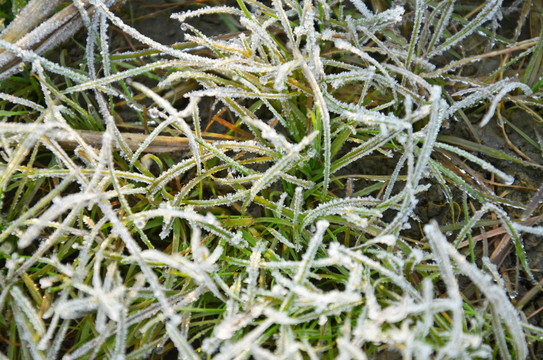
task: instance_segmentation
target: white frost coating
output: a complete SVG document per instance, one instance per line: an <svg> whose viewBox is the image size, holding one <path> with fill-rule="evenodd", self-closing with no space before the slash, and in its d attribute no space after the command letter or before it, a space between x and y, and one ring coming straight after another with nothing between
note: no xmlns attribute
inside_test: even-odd
<svg viewBox="0 0 543 360"><path fill-rule="evenodd" d="M297 226L299 222L299 215L300 215L304 199L303 198L303 188L301 187L296 187L293 200L292 207L294 212L293 215L293 226Z"/></svg>
<svg viewBox="0 0 543 360"><path fill-rule="evenodd" d="M371 240L370 240L364 244L366 246L371 244L380 243L388 246L392 246L396 245L397 237L391 234L386 234L388 235L381 235Z"/></svg>
<svg viewBox="0 0 543 360"><path fill-rule="evenodd" d="M302 229L310 224L319 217L333 214L344 213L345 211L345 207L350 207L352 211L356 211L366 215L369 215L379 217L382 215L379 211L365 207L368 206L377 205L380 201L372 197L360 198L355 198L339 199L320 204L317 208L307 211L303 213L304 218L301 225Z"/></svg>
<svg viewBox="0 0 543 360"><path fill-rule="evenodd" d="M24 292L22 301L11 287L0 293L0 309L11 306L21 342L35 358L56 358L74 321L84 315L93 320L97 333L64 358L94 357L106 340L110 357L146 357L169 341L174 343L181 357L197 360L202 355L196 347L190 310L212 301L225 310L211 326L201 348L212 358L300 359L325 357L323 350L335 346L338 359L366 359L365 349L381 348L399 352L403 358L492 357L494 350L482 342L481 329L493 329L504 359L523 335L518 319L503 320L494 295L487 308L461 314L455 260L447 253L429 252L401 239L399 232L407 228L419 193L429 188L417 183L434 175L446 187L451 185L428 158L438 144L434 140L447 107L426 79L403 68L402 61L424 70L434 66L388 36L388 29L403 18L403 8L397 7L374 15L361 0L352 1L364 16L346 17L334 2L274 0L273 7L246 1L250 17L236 8L210 7L173 16L182 22L206 14L234 15L247 30L228 41L204 36L196 28L186 27L194 33L186 51L152 42L106 11L104 1L92 1L97 5L87 39L88 67L82 67L73 85L57 95L44 78L47 71L62 71L30 52L20 54L34 62L49 108L0 93L0 99L37 111L44 123L24 124L0 123L0 142L3 148L0 180L3 189L21 180L65 180L0 233L0 244L9 236L21 236L23 245L39 244L39 252L29 260L15 252L0 272L0 286L21 276L31 265L51 265L52 276L40 280L41 288L61 287L48 311L39 319L49 328L40 338L28 313L38 313L37 301ZM187 134L196 132L186 161L167 163L167 170L156 173L156 167L122 173L113 159L115 141L126 147L105 96L127 100L129 109L141 111L140 98L116 90L148 73L172 73L159 84L161 94L148 114L155 130L135 153L123 150L131 166L154 137L169 126ZM201 90L187 94L214 95L218 107L231 112L235 121L249 118L229 141L203 140L195 107L186 113L185 124L176 121L180 110L172 106L175 92L165 86L175 86L193 78ZM333 176L375 152L392 157L403 152L382 196L339 200ZM63 103L69 93L88 96L99 103L99 114L108 125L99 153L67 126L66 118L80 117L85 111ZM141 59L149 64L110 74L108 27L112 22L150 46L148 50L115 54L115 65ZM442 34L454 9L452 0L435 3L417 0L416 19L432 20L429 30L436 31L429 52L442 48ZM509 80L485 87L459 78L469 89L455 95L474 101L503 101L505 87L515 88ZM459 240L472 233L475 223L489 210L497 212L519 249L522 245L516 232L543 233L543 229L512 223L500 209L484 206L460 231ZM159 236L170 236L174 224L182 224L175 251L158 251L146 237L159 217L167 222ZM41 139L58 160L58 167L47 169L27 166L28 153ZM234 225L222 209L244 203L244 209L250 206L256 228ZM134 351L128 347L131 328L139 324L142 337L162 324L160 337ZM444 144L443 149L454 152L509 183L513 178L467 152ZM73 243L69 248L76 256L74 270L51 255L68 236ZM300 326L318 330L337 329L332 319L344 322L331 338L303 337ZM134 282L123 279L115 264L129 265L141 272ZM400 212L392 231L387 231L384 211ZM431 276L420 283L408 277L422 265ZM75 158L58 143L66 138L79 144ZM432 282L439 270L445 281L447 297ZM430 117L430 124L412 136L413 124ZM361 91L348 100L343 88L355 84ZM249 127L255 140L240 141L238 136ZM317 174L309 172L306 162L325 166ZM195 56L203 50L222 54L221 58ZM98 50L104 69L92 73ZM372 101L372 92L395 99L391 101ZM468 104L460 100L449 108L450 115ZM308 109L300 108L299 96L313 101ZM323 135L307 140L313 124ZM277 39L277 29L287 36L285 49ZM412 33L413 44L422 39L423 28ZM143 212L129 197L150 205ZM90 212L98 210L104 216L96 223ZM397 106L400 98L405 99L405 116ZM335 230L350 227L350 238ZM339 134L347 146L332 144ZM311 123L310 110L321 123ZM89 286L87 269L95 273ZM344 48L327 52L335 43ZM319 219L332 222L328 230ZM218 216L203 215L207 208ZM192 232L189 248L185 237ZM189 307L205 293L205 299ZM281 167L265 172L279 162Z"/></svg>
<svg viewBox="0 0 543 360"><path fill-rule="evenodd" d="M39 221L34 224L19 238L18 245L19 248L24 248L30 245L39 235L42 229L48 226L50 221L55 219L68 210L75 206L99 200L101 196L96 194L73 194L61 199L57 198L53 199L53 204L39 219Z"/></svg>
<svg viewBox="0 0 543 360"><path fill-rule="evenodd" d="M23 314L19 305L16 302L13 307L12 306L14 319L23 344L29 346L24 348L29 351L33 359L46 359L42 351L38 350L36 341L34 335L34 330L26 320Z"/></svg>
<svg viewBox="0 0 543 360"><path fill-rule="evenodd" d="M151 264L166 265L187 274L197 282L205 286L216 296L221 299L225 299L219 291L215 284L208 275L217 269L213 264L206 261L204 262L191 262L180 256L168 255L156 250L144 250L141 254L142 259ZM131 259L127 259L129 262Z"/></svg>
<svg viewBox="0 0 543 360"><path fill-rule="evenodd" d="M471 21L455 34L449 38L435 49L429 53L427 57L430 58L436 56L438 56L465 38L472 33L476 31L478 27L495 17L497 13L500 13L501 9L502 0L488 0L485 5L473 20Z"/></svg>
<svg viewBox="0 0 543 360"><path fill-rule="evenodd" d="M418 160L410 180L413 188L417 187L423 171L429 160L438 134L444 119L444 113L443 111L446 105L441 101L441 87L434 85L430 95L431 107L431 111L430 120L427 126L426 133L427 134L420 152Z"/></svg>
<svg viewBox="0 0 543 360"><path fill-rule="evenodd" d="M0 99L6 100L12 103L23 105L39 111L43 111L46 109L45 108L38 104L32 101L23 98L0 92Z"/></svg>
<svg viewBox="0 0 543 360"><path fill-rule="evenodd" d="M196 360L200 360L200 357L196 353L192 347L188 342L187 338L178 330L176 322L170 320L166 324L166 329L169 336L172 341L175 345L183 359Z"/></svg>
<svg viewBox="0 0 543 360"><path fill-rule="evenodd" d="M170 16L170 18L177 20L181 23L185 22L186 19L197 17L204 15L211 14L229 14L241 16L243 12L233 7L225 6L219 6L213 7L209 6L201 9L195 10L189 10L182 13L175 13Z"/></svg>
<svg viewBox="0 0 543 360"><path fill-rule="evenodd" d="M271 25L271 23L276 22L270 19L269 24L265 23L261 25L256 22L249 19L245 17L240 17L240 24L244 26L248 30L252 32L252 37L254 37L254 44L251 44L255 47L264 45L270 50L270 54L272 57L272 64L279 64L283 62L282 55L277 48L277 46L266 29L267 25Z"/></svg>
<svg viewBox="0 0 543 360"><path fill-rule="evenodd" d="M263 333L271 326L273 325L273 320L267 319L260 324L246 335L234 343L230 343L225 345L221 348L221 352L214 357L214 359L221 360L226 360L234 358L239 355L250 349L253 344L257 344L260 342L258 340Z"/></svg>
<svg viewBox="0 0 543 360"><path fill-rule="evenodd" d="M358 55L363 59L369 62L379 70L383 76L385 76L391 84L395 84L396 82L389 74L380 62L379 62L370 56L366 53L355 47L346 41L344 40L334 40L334 44L337 48L350 51L354 54Z"/></svg>
<svg viewBox="0 0 543 360"><path fill-rule="evenodd" d="M260 119L252 119L248 116L243 118L243 121L259 129L261 132L262 137L271 142L277 150L278 150L282 153L284 153L292 150L293 145L289 143L285 137Z"/></svg>
<svg viewBox="0 0 543 360"><path fill-rule="evenodd" d="M507 174L500 170L496 168L491 164L475 156L468 152L457 147L452 146L442 143L436 142L435 146L441 148L448 150L466 158L467 159L477 164L483 168L483 169L493 173L499 177L507 185L512 185L515 180L514 176Z"/></svg>
<svg viewBox="0 0 543 360"><path fill-rule="evenodd" d="M164 108L173 119L168 123L178 123L180 129L189 141L190 148L199 174L201 173L201 159L200 148L197 142L203 142L202 138L197 140L189 126L184 119L186 117L192 115L193 110L193 106L199 102L199 97L191 97L188 105L183 111L178 111L172 106L170 102L157 94L142 84L135 82L129 82L133 87L141 91L150 98L154 100L157 104ZM149 136L146 140L138 149L140 153L149 145L153 138ZM133 156L131 162L131 166L135 160ZM155 136L159 134L155 132Z"/></svg>
<svg viewBox="0 0 543 360"><path fill-rule="evenodd" d="M298 251L300 248L301 247L297 246L288 240L280 233L276 230L272 228L268 228L267 230L278 240L285 245Z"/></svg>
<svg viewBox="0 0 543 360"><path fill-rule="evenodd" d="M433 50L438 41L440 41L443 33L449 24L450 19L454 9L454 0L447 0L443 3L445 7L445 11L441 9L441 16L439 19L431 38L428 43L428 50L431 51ZM433 11L437 11L437 8Z"/></svg>
<svg viewBox="0 0 543 360"><path fill-rule="evenodd" d="M45 334L46 330L45 325L43 321L30 301L23 293L18 286L14 286L10 291L10 295L15 299L17 303L20 308L24 313L28 320L32 325L34 331L36 331L38 336L41 337Z"/></svg>
<svg viewBox="0 0 543 360"><path fill-rule="evenodd" d="M40 61L43 66L48 70L60 75L65 76L75 81L80 82L88 81L89 78L81 74L52 62L38 55L31 51L21 49L21 48L2 39L0 39L0 47L14 53L24 61L27 62L32 62L36 59Z"/></svg>
<svg viewBox="0 0 543 360"><path fill-rule="evenodd" d="M102 203L98 203L102 211L112 224L114 229L126 245L131 254L135 257L137 262L146 278L153 290L155 296L159 302L165 315L174 323L179 323L179 316L175 314L173 310L169 305L161 286L159 284L156 274L152 272L149 266L145 262L141 255L141 250L126 228L122 225L112 208L110 204Z"/></svg>
<svg viewBox="0 0 543 360"><path fill-rule="evenodd" d="M162 208L164 209L158 209L140 212L136 215L134 215L134 220L141 218L148 219L156 217L164 217L166 223L166 218L171 218L175 217L190 220L196 222L202 227L237 246L242 247L247 246L247 242L242 237L241 233L233 233L223 228L218 220L213 215L209 213L205 216L193 212L171 209Z"/></svg>
<svg viewBox="0 0 543 360"><path fill-rule="evenodd" d="M428 238L434 254L434 258L441 271L441 275L447 287L447 292L450 302L453 323L452 326L451 337L447 345L440 350L439 357L447 356L452 358L460 356L464 349L462 344L463 328L463 316L462 299L457 280L454 274L453 269L445 248L444 243L448 244L445 237L440 233L437 223L433 223L424 227L424 231Z"/></svg>
<svg viewBox="0 0 543 360"><path fill-rule="evenodd" d="M215 337L221 340L226 340L230 339L234 336L237 331L245 327L253 322L253 320L261 315L263 309L257 306L254 310L250 310L246 313L230 314L221 322L215 327L214 333Z"/></svg>
<svg viewBox="0 0 543 360"><path fill-rule="evenodd" d="M494 114L496 109L498 105L501 101L504 96L509 92L519 87L526 95L531 95L533 90L527 85L519 82L510 83L505 85L493 99L491 105L489 109L481 121L479 125L480 127L484 127L490 120Z"/></svg>
<svg viewBox="0 0 543 360"><path fill-rule="evenodd" d="M354 213L348 209L344 209L346 210L344 214L343 215L346 219L358 228L361 229L366 229L369 224L369 219L365 217L363 218L357 214Z"/></svg>
<svg viewBox="0 0 543 360"><path fill-rule="evenodd" d="M152 48L156 49L174 57L184 60L199 62L203 64L211 64L214 62L208 58L189 54L183 51L177 50L159 43L140 33L132 27L127 25L119 18L112 13L101 1L95 0L88 0L103 12L108 18L111 21L129 35L145 44L149 45Z"/></svg>
<svg viewBox="0 0 543 360"><path fill-rule="evenodd" d="M244 309L251 309L255 301L257 286L257 282L260 271L260 264L263 250L265 252L265 245L261 242L256 244L250 257L250 261L247 267L247 277L245 281L247 284L247 289L245 293L242 297L244 301Z"/></svg>
<svg viewBox="0 0 543 360"><path fill-rule="evenodd" d="M526 232L540 236L543 236L543 226L528 226L512 222L512 225L515 230L521 232Z"/></svg>
<svg viewBox="0 0 543 360"><path fill-rule="evenodd" d="M201 239L201 231L199 227L195 227L192 229L191 240L191 250L193 257L196 262L204 262L209 255L209 249L206 247L200 245Z"/></svg>
<svg viewBox="0 0 543 360"><path fill-rule="evenodd" d="M251 347L250 351L255 360L273 360L277 359L277 356L276 356L270 351L259 346L255 345L251 345Z"/></svg>
<svg viewBox="0 0 543 360"><path fill-rule="evenodd" d="M170 117L165 121L161 122L146 138L145 140L139 147L133 155L131 160L128 167L132 167L139 158L141 154L151 143L155 137L159 135L161 131L176 121L176 117ZM148 111L154 110L153 108Z"/></svg>
<svg viewBox="0 0 543 360"><path fill-rule="evenodd" d="M368 82L371 83L375 76L375 66L370 66L369 68L359 69L354 70L346 71L336 74L327 74L325 78L326 82L330 83L333 88L338 89L352 82L363 81L367 82L365 85L366 87ZM364 98L364 93L362 93L361 97ZM384 77L381 78L384 80ZM374 85L377 86L377 84Z"/></svg>
<svg viewBox="0 0 543 360"><path fill-rule="evenodd" d="M181 161L173 166L168 170L163 172L159 177L154 180L153 184L149 188L149 196L154 196L158 192L169 182L176 177L179 176L188 171L196 165L195 159L190 158L185 160Z"/></svg>
<svg viewBox="0 0 543 360"><path fill-rule="evenodd" d="M281 93L267 93L247 91L232 87L224 87L222 88L207 89L201 90L197 90L193 91L185 95L192 97L192 96L203 97L215 97L222 98L220 97L236 98L249 99L260 98L264 98L277 100L282 99L287 99L294 96L290 95Z"/></svg>
<svg viewBox="0 0 543 360"><path fill-rule="evenodd" d="M254 182L253 186L251 187L249 196L244 203L244 208L246 208L249 203L253 201L254 197L263 189L268 186L278 178L280 172L287 171L290 167L294 165L296 161L300 156L301 151L312 143L313 140L319 132L315 131L305 137L297 144L292 147L287 154L286 154L264 173L260 179Z"/></svg>
<svg viewBox="0 0 543 360"><path fill-rule="evenodd" d="M290 72L291 72L301 64L301 59L296 59L287 62L279 66L277 72L274 82L274 89L277 91L283 91L285 87L285 83L286 79Z"/></svg>
<svg viewBox="0 0 543 360"><path fill-rule="evenodd" d="M405 292L416 300L420 300L420 295L416 289L404 278L386 268L376 261L364 255L359 251L353 251L333 242L334 246L330 246L329 253L331 257L335 257L341 259L341 257L345 256L368 267L381 273L385 276L389 278Z"/></svg>
<svg viewBox="0 0 543 360"><path fill-rule="evenodd" d="M302 258L302 263L299 270L293 280L300 285L306 279L317 250L323 240L324 233L329 225L328 221L322 220L317 222L317 228L315 233L311 239L308 247Z"/></svg>
<svg viewBox="0 0 543 360"><path fill-rule="evenodd" d="M527 355L527 345L518 311L514 307L509 300L503 288L495 284L490 276L484 273L474 265L470 263L449 243L440 231L437 223L433 221L430 225L425 225L424 230L431 242L432 248L434 252L438 252L442 261L438 265L444 268L449 266L446 277L453 276L452 272L452 268L449 261L449 257L456 262L457 268L474 283L485 296L494 310L509 329L509 333L519 359L525 359ZM459 291L456 296L460 297Z"/></svg>
<svg viewBox="0 0 543 360"><path fill-rule="evenodd" d="M419 34L420 36L420 30L423 24L425 15L424 12L423 0L415 0L415 16L414 20L413 29L411 33L411 38L410 40L408 53L405 65L405 69L409 70L411 65L412 57L414 53L416 46L420 39Z"/></svg>
<svg viewBox="0 0 543 360"><path fill-rule="evenodd" d="M377 14L377 18L378 17L380 22L391 23L397 23L402 21L403 20L403 16L405 12L405 8L401 6L395 6L394 8L385 10L386 11L379 13L381 14Z"/></svg>

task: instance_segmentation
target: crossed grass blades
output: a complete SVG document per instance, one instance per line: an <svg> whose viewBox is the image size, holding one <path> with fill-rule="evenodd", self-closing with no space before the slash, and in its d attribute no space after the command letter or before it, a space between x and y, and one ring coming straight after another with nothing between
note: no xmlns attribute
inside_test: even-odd
<svg viewBox="0 0 543 360"><path fill-rule="evenodd" d="M519 265L529 282L537 283L524 253L522 234L543 234L535 214L541 195L525 205L495 194L490 188L469 180L462 167L454 171L448 159L460 159L483 175L492 175L499 186L513 185L515 179L475 153L541 169L532 159L521 159L469 141L437 136L446 122L465 121L470 111L483 111L479 126L488 125L506 101L537 114L541 110L539 66L543 47L541 40L506 40L496 32L504 13L520 12L524 20L531 9L506 7L498 0L485 1L467 15L452 1L397 1L375 13L362 2L274 0L270 3L239 0L236 6L203 6L171 16L185 29L185 42L166 46L138 32L109 8L114 2L74 1L87 33L82 66L49 60L20 42L0 41L6 59L15 53L31 70L6 81L0 97L2 155L0 181L2 208L0 231L2 267L0 271L0 356L11 359L158 358L175 352L182 358L317 358L364 359L395 352L406 358L485 358L524 359L543 331L529 324L508 298L499 270L487 255L475 256L475 234L488 225L498 225L514 246ZM480 33L487 34L489 51L517 55L484 81L453 75L456 71L492 53L457 59L453 57L464 42ZM416 215L418 199L432 187L440 187L450 205L447 239L435 220L423 225ZM195 18L211 16L220 17L234 33L211 38L189 23ZM378 153L394 164L391 174L366 174L359 164ZM114 53L108 35L114 27L143 47ZM507 68L529 58L523 79L499 79ZM464 85L452 98L443 88L453 80ZM516 207L524 210L525 223L508 217ZM468 241L471 254L468 261L457 248ZM223 130L215 133L205 123L207 116Z"/></svg>

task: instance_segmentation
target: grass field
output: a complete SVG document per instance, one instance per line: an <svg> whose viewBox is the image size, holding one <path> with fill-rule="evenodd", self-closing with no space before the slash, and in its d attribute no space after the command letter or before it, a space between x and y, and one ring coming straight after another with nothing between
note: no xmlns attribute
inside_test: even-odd
<svg viewBox="0 0 543 360"><path fill-rule="evenodd" d="M543 122L543 1L374 0L370 1L290 0L220 2L182 1L163 2L86 0L69 2L32 0L40 11L24 12L8 25L26 3L0 1L4 30L0 38L0 359L155 359L179 357L185 359L536 359L543 356L542 280ZM176 37L180 27L185 37L166 43L160 36Z"/></svg>

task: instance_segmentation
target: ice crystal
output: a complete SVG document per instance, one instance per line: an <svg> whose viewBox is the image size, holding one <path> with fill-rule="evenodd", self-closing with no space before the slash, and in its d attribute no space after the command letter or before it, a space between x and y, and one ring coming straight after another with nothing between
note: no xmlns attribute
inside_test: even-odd
<svg viewBox="0 0 543 360"><path fill-rule="evenodd" d="M493 32L500 19L502 0L487 0L470 18L458 13L454 1L412 1L380 11L357 0L346 6L341 2L274 0L270 3L240 0L237 6L208 6L171 15L185 31L185 42L169 46L143 35L110 8L116 1L74 0L70 17L54 15L18 41L0 40L0 67L17 58L29 64L42 99L29 100L15 94L0 93L1 192L0 253L6 264L0 271L0 313L13 321L8 347L14 356L34 358L150 358L174 347L181 358L198 359L204 354L215 359L322 358L332 354L340 359L367 359L397 351L404 359L453 358L527 357L528 327L504 292L499 270L486 258L471 263L456 249L484 226L484 217L490 212L500 223L530 281L536 283L523 247L522 234L542 235L543 228L512 220L506 207L522 205L468 181L451 167L447 153L460 157L509 186L516 179L483 156L462 149L438 135L446 119L479 103L489 103L480 125L486 126L502 102L533 104L537 98L526 84L508 79L491 83L453 77L463 88L449 98L440 84L451 82L448 72L476 59L462 59L442 68L436 59L488 26ZM423 194L438 186L453 208L460 188L466 195L458 231L450 244L435 222L425 225L419 220ZM85 26L83 66L77 69L44 58L41 51L62 41L77 26ZM238 36L211 36L188 21L217 15L239 30ZM112 53L113 26L146 48ZM168 155L152 153L155 142L182 143L186 150ZM468 301L458 280L460 273L478 289L481 302ZM378 157L385 159L393 171L376 175L364 166ZM528 222L540 199L539 192L525 208ZM150 128L144 140L135 141L131 131ZM519 59L532 53L522 41ZM93 131L72 129L90 125ZM228 128L217 135L214 126ZM208 115L214 127L205 128ZM16 70L9 66L2 78Z"/></svg>
<svg viewBox="0 0 543 360"><path fill-rule="evenodd" d="M502 288L492 282L491 278L461 256L452 245L448 243L444 237L439 231L437 224L435 222L424 227L425 231L431 241L432 247L434 251L439 253L439 258L438 263L440 267L450 269L449 257L455 261L460 271L471 279L476 286L485 294L490 302L493 312L495 312L507 326L513 339L513 344L518 354L518 358L525 358L527 349L524 337L518 335L522 333L520 319L516 310L507 298L507 296ZM457 324L453 329L453 338L447 347L441 351L458 354L461 337L462 325L460 316L456 314L457 318L455 321ZM462 312L461 299L457 297L455 306L457 312ZM457 286L452 283L453 275L451 270L447 270L445 276L449 277L452 286ZM457 289L454 294L458 294L453 296L460 296ZM503 332L496 335L504 336ZM502 348L502 351L509 351Z"/></svg>
<svg viewBox="0 0 543 360"><path fill-rule="evenodd" d="M493 19L500 11L502 0L490 0L485 3L485 5L480 11L475 18L471 21L459 31L437 47L437 48L430 52L428 56L430 57L439 56L440 54L459 42L475 31L476 31L479 26L488 21Z"/></svg>

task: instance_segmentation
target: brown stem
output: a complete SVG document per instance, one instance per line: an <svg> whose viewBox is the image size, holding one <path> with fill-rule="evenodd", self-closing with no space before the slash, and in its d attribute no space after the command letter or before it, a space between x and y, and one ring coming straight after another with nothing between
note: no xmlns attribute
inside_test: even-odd
<svg viewBox="0 0 543 360"><path fill-rule="evenodd" d="M188 139L184 137L162 136L156 136L149 146L143 151L146 153L168 153L189 150L189 146ZM103 133L99 131L81 130L77 130L77 132L86 143L96 148L100 148L102 145ZM130 133L121 133L124 139L132 151L136 151L139 147L146 139L149 135ZM69 139L65 140L57 140L61 146L67 149L73 149L79 145L79 144L76 140ZM212 142L212 140L208 140L207 141Z"/></svg>
<svg viewBox="0 0 543 360"><path fill-rule="evenodd" d="M2 33L0 38L11 43L15 46L22 50L30 50L39 55L43 54L57 46L75 34L83 25L83 21L79 10L75 5L71 4L49 18L48 18L55 9L61 2L60 0L31 0L19 15ZM0 49L0 81L18 72L20 68L19 65L22 61L18 55L4 49ZM83 1L83 5L85 9L92 10L91 6L88 1Z"/></svg>
<svg viewBox="0 0 543 360"><path fill-rule="evenodd" d="M31 0L20 13L0 35L1 39L14 43L20 39L39 25L48 17L52 14L56 7L59 6L62 0ZM0 49L0 53L5 50Z"/></svg>

